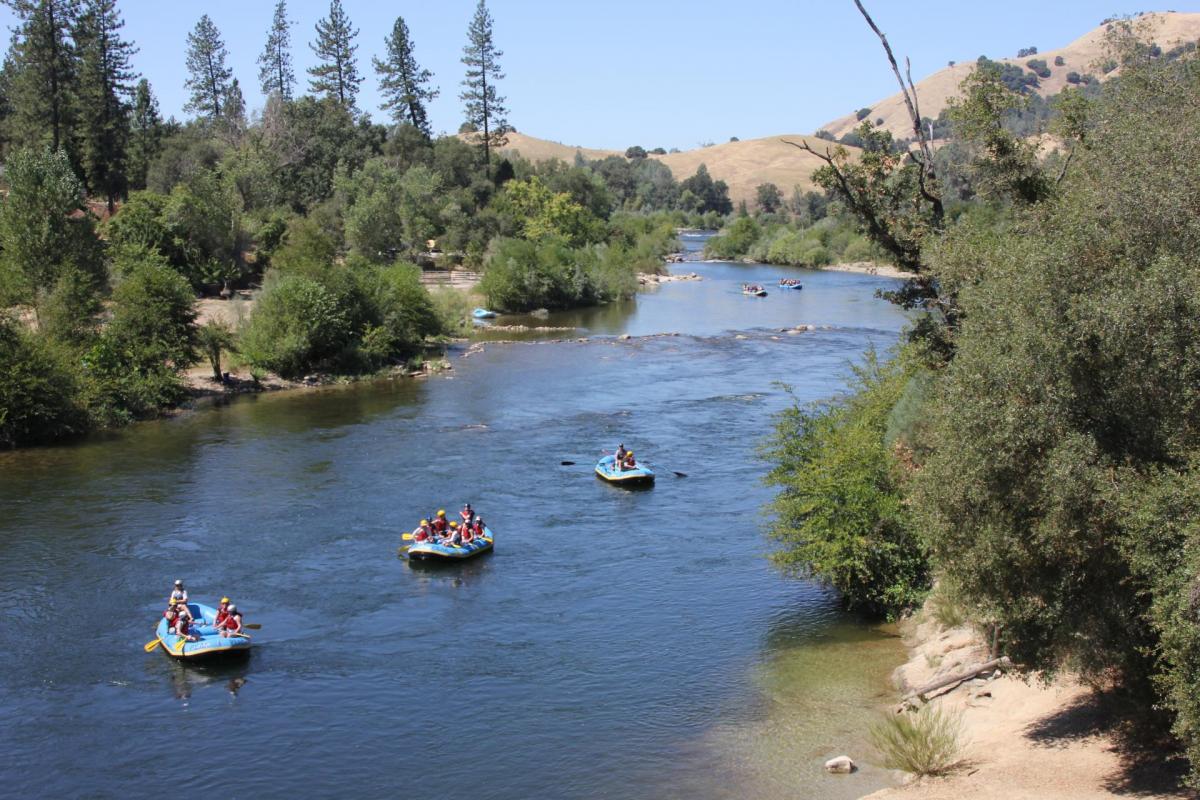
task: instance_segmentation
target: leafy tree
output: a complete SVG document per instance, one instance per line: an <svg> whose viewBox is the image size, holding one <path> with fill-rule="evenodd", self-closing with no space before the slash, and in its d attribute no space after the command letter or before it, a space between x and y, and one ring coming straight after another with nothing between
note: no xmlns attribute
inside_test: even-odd
<svg viewBox="0 0 1200 800"><path fill-rule="evenodd" d="M598 239L598 221L590 212L564 192L555 193L537 176L525 181L514 180L506 184L498 202L502 213L509 217L518 235L527 240L536 241L559 239L576 246Z"/></svg>
<svg viewBox="0 0 1200 800"><path fill-rule="evenodd" d="M133 45L120 37L124 23L116 8L116 0L87 0L73 30L79 62L77 88L81 158L88 184L94 193L107 197L109 213L113 213L115 198L127 196L128 188L128 151L130 135L129 99L135 94L132 81L135 76L129 60L136 51Z"/></svg>
<svg viewBox="0 0 1200 800"><path fill-rule="evenodd" d="M196 331L196 340L198 348L209 362L213 372L213 381L220 382L224 381L221 367L222 363L222 353L233 349L235 345L235 339L232 329L225 323L219 320L209 320L203 325L198 327Z"/></svg>
<svg viewBox="0 0 1200 800"><path fill-rule="evenodd" d="M292 24L287 15L286 0L278 0L275 7L272 22L263 51L258 58L260 86L264 95L278 94L283 100L290 100L292 96L292 88L295 82L295 76L292 64L290 28Z"/></svg>
<svg viewBox="0 0 1200 800"><path fill-rule="evenodd" d="M842 401L807 409L796 404L779 417L766 454L775 466L766 481L782 488L772 507L777 515L768 534L785 547L771 556L776 564L788 571L816 578L838 590L847 607L894 616L921 601L929 584L928 558L904 500L905 475L887 435L891 416L909 379L901 360L882 365L872 351L863 366L855 368L851 394Z"/></svg>
<svg viewBox="0 0 1200 800"><path fill-rule="evenodd" d="M720 214L727 214L733 211L733 205L728 195L728 188L724 181L714 181L708 171L706 165L701 164L694 175L681 182L680 187L681 192L690 193L694 199L690 204L685 205L685 209L699 213L705 213L711 211Z"/></svg>
<svg viewBox="0 0 1200 800"><path fill-rule="evenodd" d="M773 183L768 183L760 184L756 189L756 197L757 207L760 212L770 214L775 213L781 209L783 205L783 197L781 192L778 187Z"/></svg>
<svg viewBox="0 0 1200 800"><path fill-rule="evenodd" d="M362 78L358 73L355 53L358 46L352 42L359 32L353 27L342 6L341 0L331 0L329 15L316 23L316 40L309 45L320 61L319 65L309 68L311 90L316 94L328 97L347 109L353 108Z"/></svg>
<svg viewBox="0 0 1200 800"><path fill-rule="evenodd" d="M961 83L960 96L950 99L948 115L954 124L957 135L972 147L975 156L967 167L975 189L985 197L1010 199L1025 203L1035 203L1045 199L1051 190L1052 184L1045 174L1038 158L1035 145L1012 134L1004 125L1005 115L1023 106L1023 97L1004 85L998 69L990 66L977 66Z"/></svg>
<svg viewBox="0 0 1200 800"><path fill-rule="evenodd" d="M162 149L163 125L159 113L157 101L153 95L149 82L143 77L136 86L130 122L130 139L128 149L129 166L127 170L129 187L133 189L145 189L150 165Z"/></svg>
<svg viewBox="0 0 1200 800"><path fill-rule="evenodd" d="M189 75L184 85L191 93L189 100L184 110L204 115L214 120L220 118L231 84L232 72L226 63L228 53L218 30L206 13L200 19L187 38L187 50L186 65Z"/></svg>
<svg viewBox="0 0 1200 800"><path fill-rule="evenodd" d="M385 99L382 109L390 111L396 124L408 123L428 137L432 135L426 105L438 96L439 91L429 85L433 75L429 70L421 68L416 61L407 25L402 17L397 17L392 32L385 40L387 60L373 59L374 68L380 77L380 89Z"/></svg>
<svg viewBox="0 0 1200 800"><path fill-rule="evenodd" d="M56 152L23 150L12 155L4 168L10 191L0 207L0 295L9 303L33 303L36 307L65 273L75 269L97 285L104 274L100 244L94 235L93 219L83 208L83 187L62 150Z"/></svg>
<svg viewBox="0 0 1200 800"><path fill-rule="evenodd" d="M255 312L239 340L239 349L251 364L273 371L286 378L300 377L308 370L331 359L353 342L352 324L344 308L340 307L336 295L316 280L302 275L278 275L271 273L257 301Z"/></svg>
<svg viewBox="0 0 1200 800"><path fill-rule="evenodd" d="M0 363L5 366L0 372L0 446L11 447L49 441L80 433L86 429L86 418L76 401L77 387L70 373L46 341L25 331L21 325L5 317L0 317Z"/></svg>
<svg viewBox="0 0 1200 800"><path fill-rule="evenodd" d="M504 54L495 47L492 17L486 6L486 0L480 0L468 30L468 43L464 48L462 62L467 69L460 98L464 103L465 121L474 127L474 141L482 147L485 165L490 165L491 150L503 147L507 142L509 127L506 116L505 98L498 94L496 84L505 77L501 70L498 59Z"/></svg>
<svg viewBox="0 0 1200 800"><path fill-rule="evenodd" d="M871 114L872 110L870 107L865 107L859 109L856 113L856 119L860 122L864 120Z"/></svg>
<svg viewBox="0 0 1200 800"><path fill-rule="evenodd" d="M5 70L9 80L8 92L11 109L9 137L19 146L48 146L52 152L61 149L73 154L73 136L75 125L75 105L72 97L76 79L76 55L69 35L79 9L76 0L10 0L19 21Z"/></svg>
<svg viewBox="0 0 1200 800"><path fill-rule="evenodd" d="M625 159L638 160L647 158L647 153L645 149L639 146L631 146L625 152Z"/></svg>

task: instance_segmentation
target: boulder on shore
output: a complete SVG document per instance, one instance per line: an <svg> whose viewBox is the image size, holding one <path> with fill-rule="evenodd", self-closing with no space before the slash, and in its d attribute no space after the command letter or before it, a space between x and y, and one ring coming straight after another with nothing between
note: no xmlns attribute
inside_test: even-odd
<svg viewBox="0 0 1200 800"><path fill-rule="evenodd" d="M826 771L835 774L848 774L854 772L856 768L855 762L848 756L843 755L829 760L825 762L824 767Z"/></svg>

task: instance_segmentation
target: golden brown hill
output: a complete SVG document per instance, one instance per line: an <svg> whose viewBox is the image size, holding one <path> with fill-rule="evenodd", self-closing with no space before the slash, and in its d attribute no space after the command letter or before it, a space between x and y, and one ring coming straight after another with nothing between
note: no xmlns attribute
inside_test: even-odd
<svg viewBox="0 0 1200 800"><path fill-rule="evenodd" d="M681 181L693 175L701 164L705 164L713 180L724 180L729 186L731 198L735 204L743 200L753 205L757 187L764 183L775 183L787 198L797 185L804 191L812 189L811 173L821 164L817 158L785 143L807 141L816 149L823 150L827 143L813 137L797 134L725 143L682 152L650 157L661 161L669 168L676 179ZM532 161L557 159L572 163L577 152L589 159L600 159L612 155L624 155L620 152L576 147L539 139L523 134L515 133L510 135L505 151L515 152Z"/></svg>
<svg viewBox="0 0 1200 800"><path fill-rule="evenodd" d="M1071 72L1090 73L1102 80L1106 78L1096 66L1106 59L1105 42L1106 26L1101 26L1061 49L1040 52L1034 57L993 59L1022 67L1032 58L1045 60L1052 76L1040 80L1039 93L1047 97L1061 92L1067 85L1066 76ZM916 84L922 117L936 118L946 106L950 98L957 95L959 86L975 65L975 56L934 73ZM1136 26L1145 26L1147 34L1165 50L1189 42L1200 40L1200 13L1165 12L1144 14L1135 21ZM897 94L872 105L869 119L883 118L882 126L899 138L912 137L912 126L901 95ZM860 124L853 112L821 127L839 138L848 133ZM871 55L878 58L881 71L888 69L882 53L877 51ZM1064 66L1055 66L1055 59L1062 56ZM900 43L892 42L893 47L899 47Z"/></svg>

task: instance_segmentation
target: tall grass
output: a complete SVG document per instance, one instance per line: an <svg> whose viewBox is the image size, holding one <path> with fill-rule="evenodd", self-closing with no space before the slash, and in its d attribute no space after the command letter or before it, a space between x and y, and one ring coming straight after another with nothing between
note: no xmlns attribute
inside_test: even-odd
<svg viewBox="0 0 1200 800"><path fill-rule="evenodd" d="M943 775L953 770L960 762L961 742L961 715L927 705L915 712L905 712L888 716L870 730L870 740L883 757L884 766L921 776Z"/></svg>

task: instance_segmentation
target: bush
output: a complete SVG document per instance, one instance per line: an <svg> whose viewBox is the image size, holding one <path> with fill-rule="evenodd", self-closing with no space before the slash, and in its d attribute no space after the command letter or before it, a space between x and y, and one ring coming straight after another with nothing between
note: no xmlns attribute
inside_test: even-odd
<svg viewBox="0 0 1200 800"><path fill-rule="evenodd" d="M860 122L867 118L871 113L872 109L868 107L864 107L859 109L856 113L856 120Z"/></svg>
<svg viewBox="0 0 1200 800"><path fill-rule="evenodd" d="M1076 85L1080 84L1082 81L1082 77L1079 72L1074 71L1067 73L1066 80L1069 84Z"/></svg>
<svg viewBox="0 0 1200 800"><path fill-rule="evenodd" d="M1065 61L1064 57L1060 55L1055 57L1054 62L1055 66L1061 67L1065 65Z"/></svg>
<svg viewBox="0 0 1200 800"><path fill-rule="evenodd" d="M871 742L882 755L884 766L920 776L932 776L943 775L953 770L960 760L961 716L926 704L918 711L888 715L870 730Z"/></svg>
<svg viewBox="0 0 1200 800"><path fill-rule="evenodd" d="M1026 66L1040 78L1049 78L1052 73L1046 61L1042 59L1032 59L1026 63Z"/></svg>
<svg viewBox="0 0 1200 800"><path fill-rule="evenodd" d="M0 446L10 447L50 441L81 432L87 429L87 420L75 398L77 390L75 381L49 342L22 329L17 323L0 315L0 364L5 365L0 371Z"/></svg>
<svg viewBox="0 0 1200 800"><path fill-rule="evenodd" d="M627 250L620 246L598 245L572 249L563 240L551 239L540 242L506 239L501 240L488 264L480 287L492 308L509 311L525 311L539 308L560 309L597 304L629 296L636 290L636 276Z"/></svg>
<svg viewBox="0 0 1200 800"><path fill-rule="evenodd" d="M838 590L846 606L892 617L920 602L929 584L927 556L908 513L903 493L905 478L892 446L885 441L889 417L907 382L907 371L901 359L883 364L870 352L864 365L855 368L850 395L840 401L810 408L793 407L780 415L765 454L774 465L766 480L782 490L771 506L776 515L768 534L784 546L771 557L783 570L816 578Z"/></svg>
<svg viewBox="0 0 1200 800"><path fill-rule="evenodd" d="M313 279L300 275L279 274L272 272L268 277L249 322L239 339L239 348L250 364L270 370L286 378L295 378L320 365L330 361L351 343L352 333L345 309L340 307L334 294Z"/></svg>
<svg viewBox="0 0 1200 800"><path fill-rule="evenodd" d="M749 217L739 217L721 235L710 238L706 244L705 252L709 257L726 260L734 260L745 256L762 233L762 229L757 221Z"/></svg>

